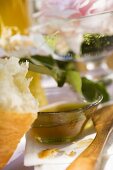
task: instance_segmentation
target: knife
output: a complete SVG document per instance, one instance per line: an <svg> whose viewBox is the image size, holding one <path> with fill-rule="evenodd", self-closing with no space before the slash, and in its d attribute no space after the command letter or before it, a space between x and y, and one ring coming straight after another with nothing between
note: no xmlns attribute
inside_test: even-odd
<svg viewBox="0 0 113 170"><path fill-rule="evenodd" d="M68 170L100 170L96 168L98 168L100 164L102 156L102 152L106 151L104 149L106 145L111 133L112 133L113 129L113 104L111 105L105 106L99 109L94 113L92 117L92 121L93 121L96 132L97 132L96 135L95 139L93 141L85 151L81 153L79 157L73 161L67 169Z"/></svg>
<svg viewBox="0 0 113 170"><path fill-rule="evenodd" d="M102 150L100 154L99 160L97 161L96 170L111 170L111 167L110 169L111 165L113 168L113 156L112 158L113 154L113 127L112 127L109 133L107 138L106 139ZM107 165L108 160L110 160L108 164ZM109 165L110 162L110 166Z"/></svg>

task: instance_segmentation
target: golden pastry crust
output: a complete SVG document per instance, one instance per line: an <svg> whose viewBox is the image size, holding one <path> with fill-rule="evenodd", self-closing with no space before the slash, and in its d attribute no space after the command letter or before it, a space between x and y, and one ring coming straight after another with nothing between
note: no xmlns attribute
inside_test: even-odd
<svg viewBox="0 0 113 170"><path fill-rule="evenodd" d="M39 102L39 106L43 106L47 105L48 101L47 103L47 99L45 93L45 92L41 85L41 75L35 72L29 71L28 70L27 77L28 78L32 78L31 83L30 81L30 86L29 87L32 94L35 98L35 99L37 102L38 104Z"/></svg>
<svg viewBox="0 0 113 170"><path fill-rule="evenodd" d="M0 112L0 169L2 169L6 164L10 158L13 154L20 140L23 136L29 129L34 120L36 119L37 115L38 114L26 113L6 113Z"/></svg>

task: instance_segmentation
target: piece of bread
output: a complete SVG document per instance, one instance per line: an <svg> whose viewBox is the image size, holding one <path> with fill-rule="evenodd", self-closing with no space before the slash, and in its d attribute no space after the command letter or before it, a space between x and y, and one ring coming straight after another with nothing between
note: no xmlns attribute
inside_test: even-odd
<svg viewBox="0 0 113 170"><path fill-rule="evenodd" d="M39 104L40 108L42 106L44 106L48 104L44 89L41 84L41 75L39 73L35 72L29 71L27 75L27 78L32 78L31 83L30 81L30 86L29 87L32 94L35 98Z"/></svg>
<svg viewBox="0 0 113 170"><path fill-rule="evenodd" d="M8 59L0 59L0 169L2 169L6 164L10 158L13 154L19 142L22 137L29 129L34 120L36 119L37 115L38 108L37 103L31 93L29 89L29 85L30 81L26 77L26 75L28 71L28 63L20 64L19 63L19 59L12 57Z"/></svg>

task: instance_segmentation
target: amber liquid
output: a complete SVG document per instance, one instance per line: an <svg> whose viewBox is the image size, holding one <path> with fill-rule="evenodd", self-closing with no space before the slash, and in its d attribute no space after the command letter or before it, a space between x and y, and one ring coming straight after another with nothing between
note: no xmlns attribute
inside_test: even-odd
<svg viewBox="0 0 113 170"><path fill-rule="evenodd" d="M27 30L31 23L30 20L28 6L28 0L0 0L0 25L3 24L6 26L13 27L17 27L19 29L20 33L24 34L28 31Z"/></svg>
<svg viewBox="0 0 113 170"><path fill-rule="evenodd" d="M87 103L67 103L63 104L58 104L50 107L46 107L39 111L43 111L40 115L40 112L36 121L35 121L31 130L30 133L38 142L51 144L56 143L66 143L71 141L75 139L75 135L76 137L80 132L82 129L83 125L86 120L86 118L85 113L81 112L71 111L69 111L68 110L78 109L83 107L87 105ZM53 112L57 111L58 113L52 114L45 116L50 112L53 111ZM63 116L59 115L59 111L60 113L61 111L64 112ZM63 121L63 123L59 123L61 119ZM68 111L68 113L68 115L67 115L65 111L67 111ZM46 112L48 113L43 113Z"/></svg>

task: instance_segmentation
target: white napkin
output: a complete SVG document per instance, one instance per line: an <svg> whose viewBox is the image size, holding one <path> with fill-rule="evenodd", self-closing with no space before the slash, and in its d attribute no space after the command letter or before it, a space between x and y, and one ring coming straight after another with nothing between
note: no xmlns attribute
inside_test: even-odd
<svg viewBox="0 0 113 170"><path fill-rule="evenodd" d="M27 136L27 140L25 152L24 163L25 166L32 166L36 167L33 169L38 170L51 170L49 169L56 170L64 170L79 154L91 143L95 136L95 134L92 134L85 137L77 141L73 142L69 144L61 145L50 145L40 144L35 141L30 135L29 133ZM48 149L56 149L54 148L58 149L59 152L55 155L53 156L43 158L39 158L39 156L38 156L41 151ZM69 154L73 152L74 153L72 157L72 155L70 156Z"/></svg>
<svg viewBox="0 0 113 170"><path fill-rule="evenodd" d="M56 164L52 165L44 165L36 166L35 165L34 170L65 170L68 166L70 164Z"/></svg>

